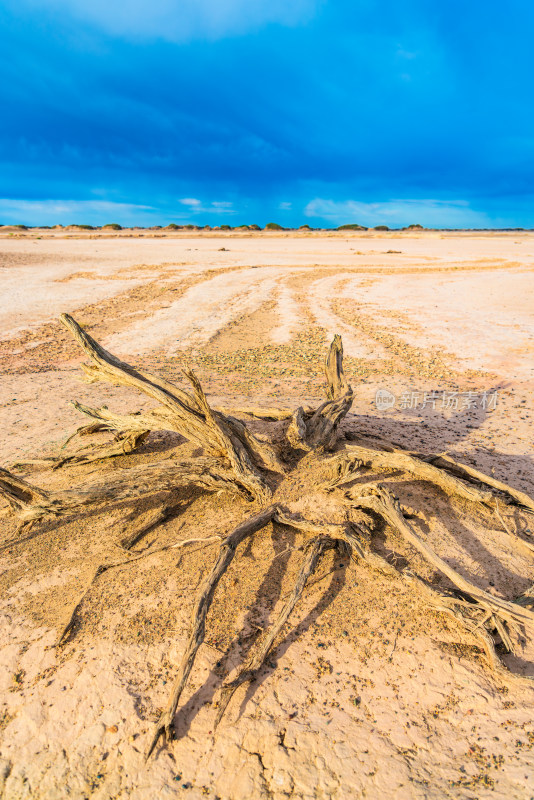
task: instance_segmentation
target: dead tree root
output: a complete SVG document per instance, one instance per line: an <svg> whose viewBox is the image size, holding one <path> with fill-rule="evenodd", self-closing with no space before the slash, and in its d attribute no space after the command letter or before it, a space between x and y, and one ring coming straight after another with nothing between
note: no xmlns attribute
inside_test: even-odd
<svg viewBox="0 0 534 800"><path fill-rule="evenodd" d="M292 589L284 598L274 621L240 667L235 677L222 685L217 721L218 725L235 691L255 678L295 609L324 553L331 548L347 548L352 558L392 579L407 581L427 606L456 620L474 643L483 650L492 670L506 674L495 646L513 651L521 639L534 636L534 589L529 589L513 602L485 592L440 557L418 531L411 514L388 489L379 484L352 486L361 468L375 472L398 471L410 478L431 483L450 496L492 511L508 535L532 551L533 544L515 535L501 513L501 501L528 513L534 513L533 498L446 455L421 455L380 440L375 447L367 443L346 445L332 456L322 457L339 443L341 423L352 405L353 392L344 375L342 339L336 335L327 354L325 369L327 389L325 401L318 408L300 407L296 410L246 408L234 412L211 408L195 372L184 370L189 391L130 365L105 350L68 315L62 315L62 320L90 360L81 366L88 381L103 381L136 389L157 403L152 410L124 415L75 403L76 408L92 420L74 435L109 431L115 441L99 448L87 449L55 461L54 467L91 462L135 452L153 429L173 431L204 451L201 458L179 461L170 458L147 465L109 471L108 480L60 491L43 489L4 469L0 469L0 491L21 526L30 526L42 519L63 517L120 501L136 501L151 494L163 494L160 505L140 515L135 511L123 521L119 544L127 551L153 528L184 509L199 491L217 494L223 492L244 495L262 508L237 526L225 539L215 535L152 548L98 566L57 640L64 644L71 636L88 593L105 572L168 550L183 548L194 543L201 547L221 542L214 566L202 583L195 604L190 632L166 707L155 726L147 752L147 759L160 742L172 738L175 715L205 634L206 620L217 586L233 560L239 544L269 524L289 526L306 537L304 558ZM307 520L273 502L274 481L284 481L287 472L271 443L253 434L237 413L271 421L289 420L285 437L293 449L292 461L305 451L310 462L331 472L332 480L322 488L338 497L343 523ZM416 576L410 567L399 570L371 548L371 532L378 519L388 524L431 566L447 578L453 588L443 590ZM317 488L314 484L309 506L317 502Z"/></svg>
<svg viewBox="0 0 534 800"><path fill-rule="evenodd" d="M202 583L194 610L192 628L167 705L156 725L146 756L148 759L161 738L170 740L172 736L174 717L178 704L192 668L198 649L204 640L206 619L217 586L222 576L234 558L237 547L243 540L260 530L273 520L277 510L277 506L273 505L251 517L240 525L222 542L217 560L211 572Z"/></svg>
<svg viewBox="0 0 534 800"><path fill-rule="evenodd" d="M169 459L148 465L115 471L110 479L78 488L56 491L45 491L0 467L0 492L17 514L21 523L33 522L46 517L61 517L77 512L84 507L99 506L105 503L138 499L157 492L188 488L196 488L210 492L228 491L235 494L243 491L230 471L223 471L214 459L208 459L177 463Z"/></svg>
<svg viewBox="0 0 534 800"><path fill-rule="evenodd" d="M351 408L353 400L353 392L344 375L343 366L343 348L340 335L336 335L331 343L326 360L325 372L327 384L327 399L315 412L307 411L301 406L293 414L287 433L287 437L291 445L297 450L324 452L332 449L337 442L339 424Z"/></svg>
<svg viewBox="0 0 534 800"><path fill-rule="evenodd" d="M404 516L397 499L383 486L377 484L372 486L356 487L348 491L347 495L354 507L375 513L400 533L406 542L417 550L426 561L448 578L453 585L468 598L471 603L484 610L493 620L503 641L510 651L514 649L507 628L517 635L525 628L534 635L534 613L531 609L489 594L464 577L441 558L434 551L422 538Z"/></svg>
<svg viewBox="0 0 534 800"><path fill-rule="evenodd" d="M222 687L215 727L219 724L234 693L242 685L253 681L266 659L275 641L283 629L302 594L309 578L313 573L324 551L336 546L337 542L328 537L324 536L310 540L307 545L307 553L295 582L292 592L269 629L253 652L239 671L238 675L229 683Z"/></svg>

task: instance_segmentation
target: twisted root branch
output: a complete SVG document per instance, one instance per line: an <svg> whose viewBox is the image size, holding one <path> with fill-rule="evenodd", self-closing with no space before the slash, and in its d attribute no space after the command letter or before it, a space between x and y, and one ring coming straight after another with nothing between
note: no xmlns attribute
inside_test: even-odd
<svg viewBox="0 0 534 800"><path fill-rule="evenodd" d="M272 451L268 450L248 432L244 436L242 423L236 425L234 420L210 408L196 375L190 370L185 370L184 375L191 382L193 394L188 393L165 380L136 369L107 351L82 329L70 315L63 314L61 320L91 359L92 363L81 365L89 382L100 380L136 388L158 402L163 407L145 415L129 415L128 419L120 419L120 428L130 430L141 424L143 430L154 428L174 430L201 447L210 455L230 464L239 482L258 500L267 501L272 493L262 474L258 461L264 460L269 467L279 466ZM98 415L101 419L103 410L98 409Z"/></svg>
<svg viewBox="0 0 534 800"><path fill-rule="evenodd" d="M511 649L511 641L508 635L503 636L500 629L501 625L517 630L524 627L534 631L534 612L517 604L489 594L461 575L435 553L433 549L423 540L402 513L398 500L384 486L376 485L371 487L357 487L348 491L347 495L355 507L376 513L401 534L405 541L416 549L424 559L448 578L454 586L467 596L471 602L493 615L502 638Z"/></svg>
<svg viewBox="0 0 534 800"><path fill-rule="evenodd" d="M233 473L223 471L214 459L200 459L193 461L185 461L181 463L166 460L147 465L114 472L112 479L79 488L57 491L45 491L16 476L4 469L0 468L0 492L7 500L22 522L35 521L47 516L58 517L67 515L87 506L98 506L105 502L139 499L153 493L191 487L210 492L219 491L239 492L240 488L236 483Z"/></svg>
<svg viewBox="0 0 534 800"><path fill-rule="evenodd" d="M222 542L218 558L211 572L205 579L200 588L195 608L193 625L179 669L170 694L169 700L157 723L146 755L148 759L161 738L171 740L174 717L179 701L186 684L194 662L198 649L204 640L206 619L217 586L222 576L234 558L237 547L243 540L252 535L273 521L278 507L273 505L248 519L240 525Z"/></svg>
<svg viewBox="0 0 534 800"><path fill-rule="evenodd" d="M264 663L275 641L283 629L302 594L309 578L313 573L323 553L328 549L336 546L337 542L326 536L319 536L309 542L307 546L308 552L302 564L291 593L271 626L245 663L240 669L238 675L229 683L222 688L215 728L219 724L235 692L241 685L252 682Z"/></svg>
<svg viewBox="0 0 534 800"><path fill-rule="evenodd" d="M353 400L353 391L345 378L343 368L343 348L340 335L335 335L327 355L325 369L327 385L327 399L313 414L301 407L293 414L287 435L290 444L296 449L310 450L320 452L331 450L334 446L338 437L338 426L351 408Z"/></svg>

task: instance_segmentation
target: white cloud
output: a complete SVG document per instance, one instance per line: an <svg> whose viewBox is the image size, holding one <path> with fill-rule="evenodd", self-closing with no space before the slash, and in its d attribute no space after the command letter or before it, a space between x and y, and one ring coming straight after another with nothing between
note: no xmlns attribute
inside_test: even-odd
<svg viewBox="0 0 534 800"><path fill-rule="evenodd" d="M0 198L0 224L21 224L36 225L77 223L82 224L104 224L112 222L117 222L121 224L135 224L140 214L146 216L155 211L152 206L122 203L100 200L43 199L39 200Z"/></svg>
<svg viewBox="0 0 534 800"><path fill-rule="evenodd" d="M194 198L183 198L178 201L188 207L191 212L198 213L202 213L221 214L228 213L232 214L236 213L233 207L233 203L228 201L213 201L210 203L203 203L200 199Z"/></svg>
<svg viewBox="0 0 534 800"><path fill-rule="evenodd" d="M189 41L195 39L218 39L228 35L242 34L271 23L292 26L306 21L312 17L316 9L325 0L231 0L120 0L112 4L107 0L17 0L17 6L24 5L33 9L48 12L58 12L92 24L110 34L137 39L161 38L177 42Z"/></svg>
<svg viewBox="0 0 534 800"><path fill-rule="evenodd" d="M401 58L408 60L412 60L417 58L418 54L415 52L408 51L400 47L396 50L396 55Z"/></svg>
<svg viewBox="0 0 534 800"><path fill-rule="evenodd" d="M420 224L426 227L460 227L464 228L479 227L491 227L491 221L486 214L473 210L465 200L412 199L394 199L382 202L368 203L353 200L335 201L330 199L316 198L307 204L304 211L306 216L321 219L335 225L354 223L369 227L382 224L397 227L413 224Z"/></svg>
<svg viewBox="0 0 534 800"><path fill-rule="evenodd" d="M216 201L204 204L200 199L186 197L177 201L184 207L177 212L176 202L166 203L164 209L147 205L123 203L101 200L41 199L37 200L4 198L0 198L0 224L25 224L29 226L63 224L85 224L98 225L115 222L125 226L147 226L157 224L165 224L165 220L180 222L189 222L193 214L205 214L216 215L237 213L230 201Z"/></svg>

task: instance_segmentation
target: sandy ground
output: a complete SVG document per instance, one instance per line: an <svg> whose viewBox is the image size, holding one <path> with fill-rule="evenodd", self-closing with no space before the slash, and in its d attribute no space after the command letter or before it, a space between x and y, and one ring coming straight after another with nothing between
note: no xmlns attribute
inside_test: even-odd
<svg viewBox="0 0 534 800"><path fill-rule="evenodd" d="M299 563L299 537L269 527L243 547L217 593L206 636L176 727L181 738L144 765L143 751L182 652L195 590L216 555L211 548L151 557L101 576L85 600L73 640L59 651L54 640L98 564L115 559L126 507L116 505L100 513L43 525L31 535L16 539L14 521L1 517L0 785L7 800L22 798L275 798L530 798L534 791L534 689L489 674L482 658L453 623L422 608L400 580L396 585L332 554L325 561L256 684L235 699L217 732L213 730L218 688L227 672L236 667L289 591ZM355 402L343 429L374 434L429 453L445 451L534 495L532 420L534 380L534 234L403 234L196 235L73 235L34 231L0 238L0 352L1 464L7 467L38 455L53 455L82 421L71 400L127 412L150 407L150 401L122 388L78 382L80 351L56 320L59 313L68 310L99 341L121 357L183 385L182 365L193 365L214 405L285 405L317 402L323 394L322 361L332 334L342 333ZM425 512L424 533L441 555L480 586L510 600L534 582L533 551L511 541L499 521L449 500L429 486L389 479L405 504ZM197 497L182 513L143 538L136 549L230 530L252 510L243 500ZM52 472L26 466L21 475L49 488L73 486L177 450L181 456L195 451L176 437L154 432L138 454ZM302 467L292 478L285 498L294 502L316 492L319 478ZM504 657L515 674L534 677L534 649L526 643L521 653ZM411 559L419 575L437 578L388 531L383 545ZM394 407L382 411L374 401L378 388L395 395ZM531 519L507 515L527 539L534 529ZM284 425L255 422L252 427L267 435ZM324 519L335 518L337 508L323 505Z"/></svg>

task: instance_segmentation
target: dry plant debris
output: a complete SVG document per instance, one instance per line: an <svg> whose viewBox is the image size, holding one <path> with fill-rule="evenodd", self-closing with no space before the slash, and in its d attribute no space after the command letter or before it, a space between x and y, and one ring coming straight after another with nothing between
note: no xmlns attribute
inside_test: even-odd
<svg viewBox="0 0 534 800"><path fill-rule="evenodd" d="M199 588L187 643L165 708L161 713L147 749L147 759L160 742L173 738L175 717L199 648L204 642L206 619L219 582L234 558L238 545L269 525L289 527L305 536L304 554L292 591L286 596L273 624L252 648L235 677L222 686L216 725L221 719L235 691L254 680L269 655L326 550L336 549L386 576L401 577L426 605L455 619L485 655L490 668L514 682L531 680L506 671L497 651L514 652L518 643L534 634L534 589L527 590L521 597L507 600L484 591L441 558L426 541L411 509L403 507L391 490L375 478L380 472L400 472L438 487L447 497L455 497L496 516L513 546L534 549L532 543L512 531L500 513L504 505L513 506L518 513L534 514L534 499L510 486L442 454L413 453L381 440L379 444L363 438L355 444L346 444L340 425L352 406L353 392L344 375L342 338L335 335L326 358L326 399L318 408L300 407L293 412L275 408L247 408L235 413L277 424L278 435L268 438L254 435L246 421L211 407L193 370L183 370L191 387L189 391L125 363L101 347L69 314L60 318L91 360L82 366L87 382L104 381L137 389L158 403L151 411L124 415L75 403L77 409L93 420L75 433L84 436L107 430L113 435L112 444L43 463L54 470L134 452L152 430L174 431L202 449L202 456L181 461L169 458L144 466L112 471L107 481L54 492L35 486L7 469L0 469L0 491L19 523L19 533L37 525L40 520L74 515L83 507L96 507L120 500L135 504L133 512L125 518L120 544L127 557L99 565L58 638L58 647L73 634L78 611L93 583L107 571L167 549L219 545L218 558ZM255 511L223 539L217 532L128 555L128 551L144 534L184 507L173 495L176 490L216 494L226 492L243 495L255 505ZM372 533L385 524L395 531L412 551L445 579L446 587L418 576L414 567L380 554L372 545ZM324 483L311 487L306 505L311 514L305 517L290 504L277 501L281 487L291 482L296 466L305 459L317 466ZM162 496L161 505L144 514L136 513L135 502L150 495ZM334 502L338 513L335 521L325 521L320 496Z"/></svg>

